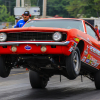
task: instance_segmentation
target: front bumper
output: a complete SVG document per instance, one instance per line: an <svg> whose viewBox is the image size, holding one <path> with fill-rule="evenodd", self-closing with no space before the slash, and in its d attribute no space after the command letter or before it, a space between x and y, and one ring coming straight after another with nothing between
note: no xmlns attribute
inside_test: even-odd
<svg viewBox="0 0 100 100"><path fill-rule="evenodd" d="M26 44L30 44L43 45L68 45L69 43L69 41L65 41L67 42L0 42L0 46L9 45L13 45Z"/></svg>
<svg viewBox="0 0 100 100"><path fill-rule="evenodd" d="M17 42L13 41L15 42L0 42L0 54L60 54L67 55L67 56L71 54L70 49L72 45L72 42L68 41L64 42L25 42L27 41L23 42ZM41 48L44 44L45 45L47 49L46 52L42 52L41 49ZM18 51L14 52L11 50L12 46L16 46L17 50ZM29 50L24 47L29 46L30 48L30 50ZM52 47L54 44L54 48Z"/></svg>

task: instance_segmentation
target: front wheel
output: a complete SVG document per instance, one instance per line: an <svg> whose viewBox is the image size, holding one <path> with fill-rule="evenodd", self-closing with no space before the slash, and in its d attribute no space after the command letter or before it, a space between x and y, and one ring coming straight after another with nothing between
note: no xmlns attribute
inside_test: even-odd
<svg viewBox="0 0 100 100"><path fill-rule="evenodd" d="M40 76L37 72L30 70L29 73L30 83L33 89L34 88L45 88L46 87L48 82L45 78L41 77Z"/></svg>
<svg viewBox="0 0 100 100"><path fill-rule="evenodd" d="M81 65L80 54L80 52L77 46L76 49L72 51L71 55L70 56L66 56L66 68L68 76L67 78L71 80L75 79L79 74L80 73Z"/></svg>
<svg viewBox="0 0 100 100"><path fill-rule="evenodd" d="M6 58L2 56L0 56L0 76L3 78L5 78L9 76L11 68L6 66L5 63L6 61L5 60Z"/></svg>

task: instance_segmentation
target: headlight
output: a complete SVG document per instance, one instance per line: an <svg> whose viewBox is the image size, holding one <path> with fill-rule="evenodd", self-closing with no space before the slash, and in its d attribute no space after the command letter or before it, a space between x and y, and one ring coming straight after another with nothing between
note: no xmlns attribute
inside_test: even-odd
<svg viewBox="0 0 100 100"><path fill-rule="evenodd" d="M52 37L54 41L60 41L62 38L62 34L59 32L55 32Z"/></svg>
<svg viewBox="0 0 100 100"><path fill-rule="evenodd" d="M4 33L0 33L0 42L2 42L6 41L7 37L8 36Z"/></svg>

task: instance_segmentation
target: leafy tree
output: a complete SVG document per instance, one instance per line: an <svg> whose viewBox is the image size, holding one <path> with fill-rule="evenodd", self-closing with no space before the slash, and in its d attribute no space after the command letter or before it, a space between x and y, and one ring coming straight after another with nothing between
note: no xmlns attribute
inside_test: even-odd
<svg viewBox="0 0 100 100"><path fill-rule="evenodd" d="M58 15L64 17L70 17L70 15L66 9L66 7L68 4L67 0L47 0L47 16L53 16ZM39 6L40 8L40 14L42 15L43 4L43 0L31 0L31 5L34 6Z"/></svg>
<svg viewBox="0 0 100 100"><path fill-rule="evenodd" d="M100 14L100 0L94 0L94 5L95 3L94 8L96 11L98 18L100 16L99 12Z"/></svg>
<svg viewBox="0 0 100 100"><path fill-rule="evenodd" d="M0 5L5 5L7 8L7 12L10 12L10 15L13 15L14 13L14 8L16 5L16 0L0 0Z"/></svg>
<svg viewBox="0 0 100 100"><path fill-rule="evenodd" d="M6 18L9 17L9 13L7 13L7 10L6 6L2 5L0 5L0 21L6 21Z"/></svg>
<svg viewBox="0 0 100 100"><path fill-rule="evenodd" d="M100 16L98 15L100 11L99 3L100 5L100 0L67 0L67 1L69 4L70 5L66 7L66 10L74 17L81 17L79 16L83 15L83 17L89 17L94 16L92 17L96 17Z"/></svg>
<svg viewBox="0 0 100 100"><path fill-rule="evenodd" d="M2 5L0 5L0 22L14 22L15 18L14 20L14 16L10 16L10 13L7 13L7 9L6 6Z"/></svg>
<svg viewBox="0 0 100 100"><path fill-rule="evenodd" d="M31 0L31 5L33 6L37 6L37 4L39 0Z"/></svg>
<svg viewBox="0 0 100 100"><path fill-rule="evenodd" d="M67 0L48 0L47 3L47 15L51 16L58 15L64 17L71 17L66 9L66 7L68 4Z"/></svg>
<svg viewBox="0 0 100 100"><path fill-rule="evenodd" d="M95 17L99 17L100 15L100 0L47 0L47 16L53 16L57 14L58 15L64 17L81 17L79 16L87 17L91 17L91 16ZM16 0L0 0L0 5L5 5L7 9L7 15L8 13L9 12L10 12L9 15L14 15L14 8L16 4ZM31 5L34 6L39 6L40 8L40 14L42 15L43 4L43 0L29 0L31 1ZM0 12L1 15L0 15L0 21L1 19L2 18L2 20L6 19L2 17L1 16L5 16L6 15L2 15Z"/></svg>
<svg viewBox="0 0 100 100"><path fill-rule="evenodd" d="M6 19L7 22L11 22L14 23L15 21L15 19L13 15L11 16L10 16L7 18Z"/></svg>

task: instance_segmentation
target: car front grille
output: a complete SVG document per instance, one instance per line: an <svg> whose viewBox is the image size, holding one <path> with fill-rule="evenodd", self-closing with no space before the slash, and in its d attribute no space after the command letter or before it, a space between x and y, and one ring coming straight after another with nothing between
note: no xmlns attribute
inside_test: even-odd
<svg viewBox="0 0 100 100"><path fill-rule="evenodd" d="M7 41L44 41L42 40L47 41L53 41L52 37L53 33L43 32L22 32L20 33L8 33L7 36ZM65 41L66 39L66 34L62 34L62 41Z"/></svg>

